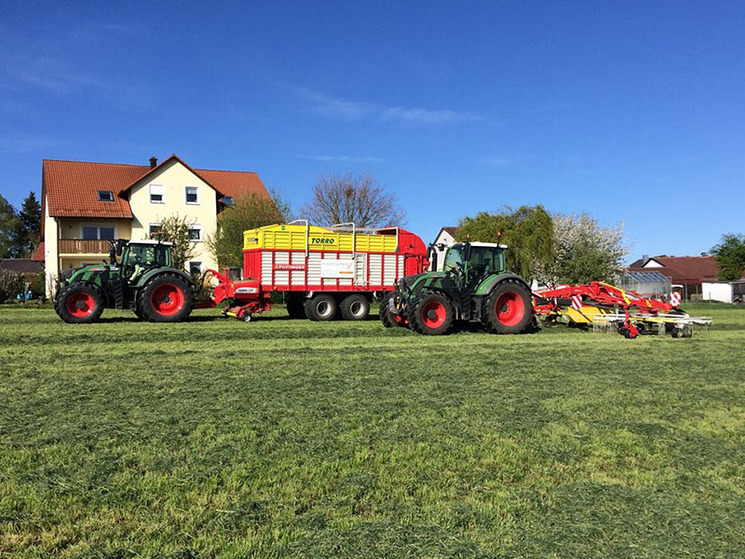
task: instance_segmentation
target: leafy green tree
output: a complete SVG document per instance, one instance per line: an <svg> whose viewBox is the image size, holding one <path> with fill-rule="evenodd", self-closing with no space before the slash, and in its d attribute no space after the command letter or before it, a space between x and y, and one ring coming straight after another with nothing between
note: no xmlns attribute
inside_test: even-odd
<svg viewBox="0 0 745 559"><path fill-rule="evenodd" d="M504 207L501 212L494 214L482 212L473 217L466 217L461 220L456 231L456 239L460 241L499 242L508 245L507 258L507 267L527 279L540 279L541 272L552 263L555 250L553 221L542 205L532 206L522 206L516 209Z"/></svg>
<svg viewBox="0 0 745 559"><path fill-rule="evenodd" d="M566 215L554 214L554 243L556 248L554 261L546 268L543 280L553 284L560 283L586 283L592 281L612 281L617 274L623 270L622 258L628 253L623 238L623 224L613 227L602 227L593 216L583 213Z"/></svg>
<svg viewBox="0 0 745 559"><path fill-rule="evenodd" d="M0 197L0 258L10 258L15 256L16 252L16 238L20 221L14 208L1 194Z"/></svg>
<svg viewBox="0 0 745 559"><path fill-rule="evenodd" d="M216 233L206 239L208 248L220 267L242 267L243 234L245 230L288 221L291 213L289 204L281 198L275 192L269 197L253 194L235 197L233 205L222 211L218 217L218 224Z"/></svg>
<svg viewBox="0 0 745 559"><path fill-rule="evenodd" d="M195 246L192 240L190 232L193 228L195 221L190 221L185 217L181 217L175 214L162 220L159 229L155 232L150 234L150 238L156 240L174 243L171 251L172 257L172 266L179 269L184 269L187 262L194 256L195 250Z"/></svg>
<svg viewBox="0 0 745 559"><path fill-rule="evenodd" d="M736 281L745 276L745 235L731 234L725 234L717 245L712 248L711 252L717 259L719 265L720 271L718 279L722 281Z"/></svg>
<svg viewBox="0 0 745 559"><path fill-rule="evenodd" d="M20 211L17 216L18 220L14 237L14 243L13 251L15 257L24 258L29 256L40 241L41 217L42 217L41 206L32 190L25 199Z"/></svg>

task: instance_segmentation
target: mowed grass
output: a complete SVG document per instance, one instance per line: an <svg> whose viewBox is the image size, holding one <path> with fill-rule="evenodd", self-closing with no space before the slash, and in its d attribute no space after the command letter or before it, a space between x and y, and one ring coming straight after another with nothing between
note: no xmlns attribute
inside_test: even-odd
<svg viewBox="0 0 745 559"><path fill-rule="evenodd" d="M128 313L105 311L102 324L64 325L50 309L0 309L0 555L32 557L745 557L745 309L713 307L692 311L715 317L714 326L685 340L651 336L628 341L620 336L556 328L522 336L495 336L468 330L444 337L422 337L404 329L384 330L378 321L317 323L287 319L281 307L250 324L216 317L217 311L197 311L189 323L162 325L138 322Z"/></svg>

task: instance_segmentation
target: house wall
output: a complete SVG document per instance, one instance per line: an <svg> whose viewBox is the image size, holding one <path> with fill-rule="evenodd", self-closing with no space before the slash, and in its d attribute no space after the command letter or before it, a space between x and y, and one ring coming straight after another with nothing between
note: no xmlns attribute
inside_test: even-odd
<svg viewBox="0 0 745 559"><path fill-rule="evenodd" d="M45 210L44 215L44 234L46 293L47 297L52 297L59 272L58 245L57 241L58 235L57 220L49 215L49 206L48 199L44 205Z"/></svg>
<svg viewBox="0 0 745 559"><path fill-rule="evenodd" d="M448 247L455 243L455 238L451 234L444 230L441 230L434 242L434 244L442 244L446 246L443 249L435 248L435 252L437 256L437 270L432 271L439 271L443 270L444 259Z"/></svg>
<svg viewBox="0 0 745 559"><path fill-rule="evenodd" d="M733 303L733 295L732 284L728 283L718 282L707 283L705 281L702 285L702 300L717 301L728 303Z"/></svg>
<svg viewBox="0 0 745 559"><path fill-rule="evenodd" d="M180 217L186 217L188 221L201 226L201 240L194 242L195 250L192 260L202 262L202 269L218 267L210 254L205 242L206 238L214 234L216 229L217 196L215 191L186 167L177 161L172 161L161 168L155 173L148 176L140 183L136 184L130 191L130 206L135 217L131 225L131 239L142 240L149 237L150 225L160 223L163 219L176 214ZM151 185L163 186L164 198L163 203L152 203L150 197ZM186 204L186 186L196 186L198 190L198 204Z"/></svg>

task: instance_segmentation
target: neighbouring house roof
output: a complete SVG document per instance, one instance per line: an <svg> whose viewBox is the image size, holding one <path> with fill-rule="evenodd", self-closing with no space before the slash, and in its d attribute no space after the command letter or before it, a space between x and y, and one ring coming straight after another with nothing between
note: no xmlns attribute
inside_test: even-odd
<svg viewBox="0 0 745 559"><path fill-rule="evenodd" d="M206 180L204 181L211 185L225 196L230 196L234 198L241 195L247 195L256 194L262 196L268 196L268 192L256 172L212 170L199 169L195 171Z"/></svg>
<svg viewBox="0 0 745 559"><path fill-rule="evenodd" d="M176 160L185 166L215 190L219 196L237 196L243 194L256 194L268 196L266 189L256 173L250 172L193 169L176 156L172 155L154 168L149 165L136 165L50 160L43 160L42 183L42 204L48 204L49 214L54 217L80 217L132 219L133 215L126 194L129 189L169 162ZM100 201L98 192L102 190L113 191L114 201Z"/></svg>
<svg viewBox="0 0 745 559"><path fill-rule="evenodd" d="M22 274L37 274L43 270L43 265L41 262L35 261L31 258L18 258L14 259L0 259L0 270L4 270L21 273Z"/></svg>
<svg viewBox="0 0 745 559"><path fill-rule="evenodd" d="M628 267L628 271L656 271L670 278L672 283L689 284L708 282L715 282L719 273L719 267L716 258L709 256L687 256L683 257L665 256L655 256L644 260L637 260ZM644 268L645 264L651 260L658 262L663 267Z"/></svg>
<svg viewBox="0 0 745 559"><path fill-rule="evenodd" d="M436 242L440 237L444 231L445 232L447 233L454 238L455 238L455 233L457 229L457 227L442 227L435 238Z"/></svg>
<svg viewBox="0 0 745 559"><path fill-rule="evenodd" d="M45 262L45 245L43 241L38 244L31 256L31 260L38 262Z"/></svg>

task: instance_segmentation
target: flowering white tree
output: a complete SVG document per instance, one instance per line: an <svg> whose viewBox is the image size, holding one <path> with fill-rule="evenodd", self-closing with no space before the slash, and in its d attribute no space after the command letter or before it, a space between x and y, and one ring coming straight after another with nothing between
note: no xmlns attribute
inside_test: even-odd
<svg viewBox="0 0 745 559"><path fill-rule="evenodd" d="M591 281L612 281L614 277L623 270L622 260L628 252L623 236L623 223L608 227L600 226L594 217L586 213L564 215L555 213L553 217L554 227L555 257L552 263L543 271L544 281L551 284L564 283L585 283Z"/></svg>

